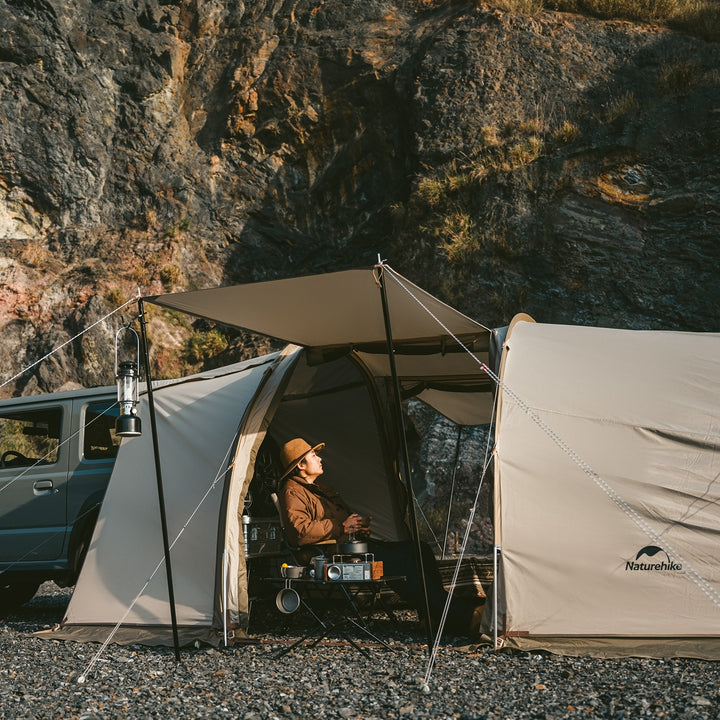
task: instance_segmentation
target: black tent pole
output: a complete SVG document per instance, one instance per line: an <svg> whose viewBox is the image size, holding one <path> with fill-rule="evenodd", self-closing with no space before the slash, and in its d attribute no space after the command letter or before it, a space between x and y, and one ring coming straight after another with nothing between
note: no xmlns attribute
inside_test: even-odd
<svg viewBox="0 0 720 720"><path fill-rule="evenodd" d="M374 271L375 278L380 288L387 345L387 350L391 373L402 461L403 465L402 472L407 490L409 509L409 517L417 567L421 580L428 637L428 649L432 647L434 636L434 630L425 580L425 575L415 505L415 498L410 471L410 462L402 411L401 395L395 360L395 354L386 288L384 281L384 268L381 264L375 266Z"/></svg>
<svg viewBox="0 0 720 720"><path fill-rule="evenodd" d="M155 469L159 504L162 535L167 581L175 657L177 662L181 661L174 590L172 575L166 513L157 430L156 418L149 357L143 299L139 299L138 304L142 343L143 357L145 373L152 434Z"/></svg>

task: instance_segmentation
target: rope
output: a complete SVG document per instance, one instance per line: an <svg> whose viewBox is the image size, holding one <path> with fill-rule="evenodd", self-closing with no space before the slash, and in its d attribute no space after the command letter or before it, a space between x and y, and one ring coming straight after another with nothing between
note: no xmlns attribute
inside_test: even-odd
<svg viewBox="0 0 720 720"><path fill-rule="evenodd" d="M472 507L470 511L457 562L454 571L451 585L441 618L440 625L431 650L423 683L423 690L427 692L426 687L429 691L429 683L439 649L442 630L445 625L449 611L453 593L457 583L462 561L465 555L472 527L485 477L491 461L491 454L489 450L492 433L488 431L488 438L485 449L485 458L481 475Z"/></svg>
<svg viewBox="0 0 720 720"><path fill-rule="evenodd" d="M140 291L138 287L136 297L130 299L87 327L77 334L25 368L0 384L0 388L4 387L78 338L109 318L140 297ZM4 492L34 468L51 456L51 455L80 434L84 428L80 428L70 435L54 449L49 451L43 456L39 458L31 465L25 468L21 472L0 488L0 494ZM0 576L7 572L55 537L58 533L42 541L22 556L0 571ZM84 427L87 428L118 404L114 403ZM82 519L86 513L84 513L76 519Z"/></svg>
<svg viewBox="0 0 720 720"><path fill-rule="evenodd" d="M435 532L431 524L426 516L420 503L418 499L414 498L416 508L420 513L424 521L426 526L433 538L434 543L438 549L438 550L442 550L442 548Z"/></svg>
<svg viewBox="0 0 720 720"><path fill-rule="evenodd" d="M430 309L407 288L398 275L389 266L384 265L389 276L433 318L458 345L462 349L469 354L480 367L518 406L602 491L655 543L662 546L682 566L682 570L688 577L716 606L720 608L720 595L693 567L684 557L667 542L663 540L635 510L586 462L555 433L530 406L526 403L510 388L482 361L473 354L442 322ZM429 672L426 677L426 684L429 679Z"/></svg>
<svg viewBox="0 0 720 720"><path fill-rule="evenodd" d="M51 351L5 381L0 384L0 389L23 375L37 365L47 359L60 350L77 339L97 325L103 322L132 302L134 302L140 298L140 291L138 287L137 296L127 301L120 306L93 323L71 338L55 348Z"/></svg>
<svg viewBox="0 0 720 720"><path fill-rule="evenodd" d="M85 670L77 679L78 684L84 684L95 666L145 591L165 563L164 556L157 564L145 583L126 609L122 616L114 626L97 652L89 662ZM227 472L226 463L233 447L234 439L230 444L220 463L215 477L170 544L168 549L172 550L178 542L206 500L216 488L220 480Z"/></svg>

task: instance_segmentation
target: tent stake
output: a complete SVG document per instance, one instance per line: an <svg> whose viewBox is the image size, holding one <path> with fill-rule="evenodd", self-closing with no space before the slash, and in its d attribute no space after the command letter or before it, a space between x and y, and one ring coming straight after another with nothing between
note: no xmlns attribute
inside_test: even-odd
<svg viewBox="0 0 720 720"><path fill-rule="evenodd" d="M147 338L145 316L142 297L138 302L142 347L152 434L156 478L159 504L163 546L167 580L175 658L177 662L181 661L174 590L172 575L165 503L164 496L158 440L155 409Z"/></svg>
<svg viewBox="0 0 720 720"><path fill-rule="evenodd" d="M383 267L382 263L375 268L375 277L380 289L387 346L388 357L390 366L396 410L398 430L403 464L402 471L408 495L409 515L417 569L419 573L423 590L424 607L426 620L428 649L432 649L435 630L430 612L428 594L425 579L425 575L415 505L415 497L411 479L409 455L405 430L402 413L402 406L400 389L395 360L395 354L386 289L383 274Z"/></svg>

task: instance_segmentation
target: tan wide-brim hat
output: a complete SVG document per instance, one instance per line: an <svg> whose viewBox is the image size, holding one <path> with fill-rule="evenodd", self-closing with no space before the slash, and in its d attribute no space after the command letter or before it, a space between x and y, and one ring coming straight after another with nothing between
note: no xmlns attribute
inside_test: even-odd
<svg viewBox="0 0 720 720"><path fill-rule="evenodd" d="M280 451L280 461L284 471L279 480L285 479L305 457L309 453L323 448L326 444L322 443L312 446L302 438L296 438L284 444Z"/></svg>

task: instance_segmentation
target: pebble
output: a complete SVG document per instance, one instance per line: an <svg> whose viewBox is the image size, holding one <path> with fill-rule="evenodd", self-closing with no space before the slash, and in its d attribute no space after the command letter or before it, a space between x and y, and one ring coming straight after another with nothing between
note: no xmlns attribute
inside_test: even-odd
<svg viewBox="0 0 720 720"><path fill-rule="evenodd" d="M181 649L182 662L176 663L172 649L109 645L83 683L79 682L100 645L41 640L31 633L51 627L62 618L70 593L47 583L38 597L4 621L0 635L0 717L9 720L48 720L61 717L106 720L113 718L236 718L258 720L310 717L339 718L386 718L454 720L595 718L690 717L694 720L715 719L720 715L720 664L692 659L675 660L570 658L544 653L494 652L483 646L469 652L450 641L440 647L427 683L428 654L409 610L398 626L384 626L379 619L375 629L394 647L394 652L355 636L370 656L366 657L337 636L317 646L302 645L283 657L274 656L304 629L301 617L279 618L276 610L257 620L258 643L209 652L207 647Z"/></svg>

